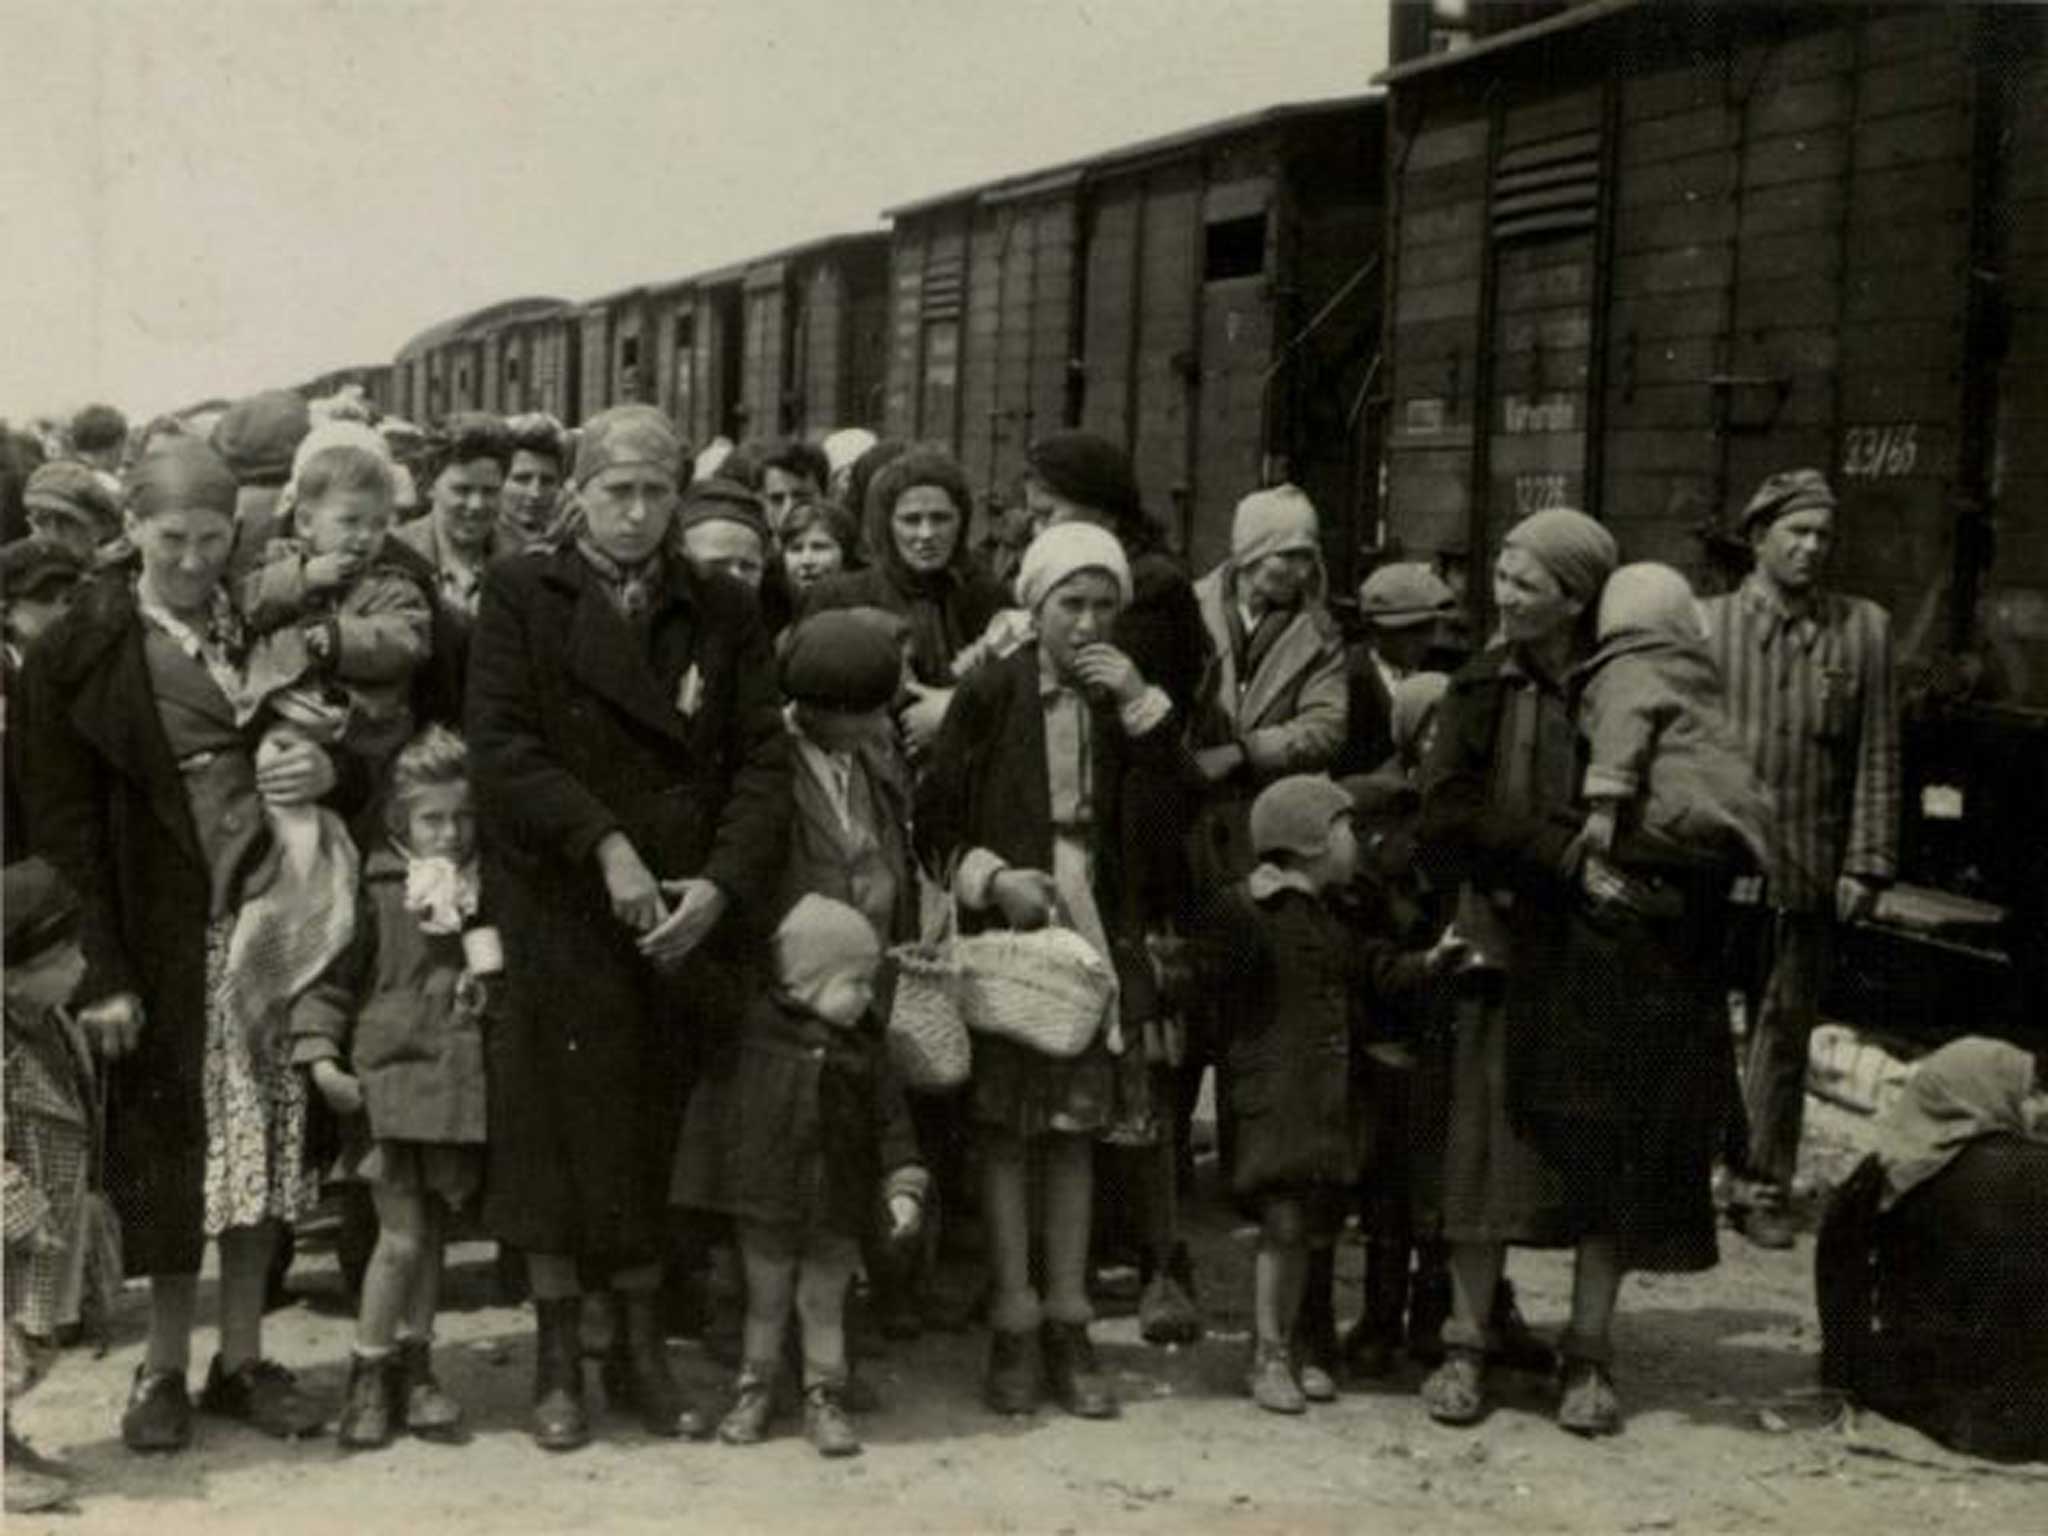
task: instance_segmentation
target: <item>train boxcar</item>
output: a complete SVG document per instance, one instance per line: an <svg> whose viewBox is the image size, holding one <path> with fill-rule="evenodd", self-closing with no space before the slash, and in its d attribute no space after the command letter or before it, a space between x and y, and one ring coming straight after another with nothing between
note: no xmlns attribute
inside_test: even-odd
<svg viewBox="0 0 2048 1536"><path fill-rule="evenodd" d="M391 366L387 364L372 364L333 370L297 385L299 393L312 401L335 395L348 388L359 389L365 399L379 414L391 410Z"/></svg>
<svg viewBox="0 0 2048 1536"><path fill-rule="evenodd" d="M496 408L486 401L503 398L503 338L509 328L519 328L558 316L569 307L564 299L545 297L530 297L504 301L430 328L406 343L392 363L391 409L401 416L423 424L435 422L454 412Z"/></svg>
<svg viewBox="0 0 2048 1536"><path fill-rule="evenodd" d="M1901 654L1908 716L1906 874L1918 945L1865 935L1865 964L1891 970L1873 996L1897 1017L1919 1009L1939 1028L1958 979L1977 989L1971 1017L2041 1017L2048 917L2048 539L2048 77L2040 9L2014 6L1708 6L1596 0L1524 9L1523 23L1390 68L1387 534L1405 550L1458 557L1492 547L1508 521L1546 504L1579 504L1615 527L1630 557L1667 559L1713 578L1701 533L1724 527L1765 474L1800 465L1826 469L1841 497L1836 580L1890 608ZM1430 30L1410 14L1395 21L1397 50ZM1951 990L1915 998L1908 983L1928 976Z"/></svg>
<svg viewBox="0 0 2048 1536"><path fill-rule="evenodd" d="M1198 568L1226 552L1231 508L1249 488L1284 477L1302 483L1326 511L1331 563L1341 578L1350 568L1355 530L1372 525L1376 483L1373 415L1366 409L1378 348L1381 104L1375 96L1284 106L894 209L887 427L894 434L938 439L953 447L988 503L1008 495L1031 438L1063 426L1084 426L1129 446L1143 484L1179 547Z"/></svg>

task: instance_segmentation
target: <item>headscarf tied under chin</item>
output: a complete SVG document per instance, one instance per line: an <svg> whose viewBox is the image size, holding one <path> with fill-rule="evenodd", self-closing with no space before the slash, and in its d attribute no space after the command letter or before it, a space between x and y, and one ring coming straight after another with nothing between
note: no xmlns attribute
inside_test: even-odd
<svg viewBox="0 0 2048 1536"><path fill-rule="evenodd" d="M1878 1209L1886 1210L1916 1187L1941 1173L1972 1141L1995 1133L2029 1134L2024 1103L2034 1088L2035 1065L2030 1052L2002 1041L1967 1036L1943 1046L1920 1062L1896 1100L1877 1119L1875 1153L1885 1172L1885 1187Z"/></svg>
<svg viewBox="0 0 2048 1536"><path fill-rule="evenodd" d="M1618 564L1619 552L1615 539L1607 529L1585 513L1566 508L1550 508L1523 519L1507 532L1502 547L1521 549L1536 559L1554 576L1567 595L1591 604Z"/></svg>

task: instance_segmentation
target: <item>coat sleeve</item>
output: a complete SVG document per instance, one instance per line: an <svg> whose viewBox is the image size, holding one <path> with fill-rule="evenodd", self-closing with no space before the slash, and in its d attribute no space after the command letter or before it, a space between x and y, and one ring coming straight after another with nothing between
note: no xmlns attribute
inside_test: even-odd
<svg viewBox="0 0 2048 1536"><path fill-rule="evenodd" d="M884 1197L903 1192L921 1200L927 1193L929 1180L900 1078L884 1051L878 1048L876 1068L873 1074L875 1127L879 1152L879 1166L884 1178Z"/></svg>
<svg viewBox="0 0 2048 1536"><path fill-rule="evenodd" d="M1897 872L1900 811L1900 738L1890 618L1874 604L1861 604L1858 615L1865 667L1856 773L1848 834L1845 844L1843 873L1877 883L1889 883Z"/></svg>
<svg viewBox="0 0 2048 1536"><path fill-rule="evenodd" d="M237 580L238 604L249 627L258 634L266 634L296 622L307 615L312 598L305 578L306 552L293 541L274 540L260 563L251 568Z"/></svg>
<svg viewBox="0 0 2048 1536"><path fill-rule="evenodd" d="M52 1211L51 1201L33 1182L22 1167L8 1158L0 1175L0 1189L4 1189L4 1243L10 1249L24 1243L42 1227Z"/></svg>
<svg viewBox="0 0 2048 1536"><path fill-rule="evenodd" d="M1349 704L1344 652L1332 636L1325 636L1307 671L1293 715L1283 723L1252 729L1240 739L1249 764L1262 779L1295 772L1311 772L1329 768L1336 760L1348 727Z"/></svg>
<svg viewBox="0 0 2048 1536"><path fill-rule="evenodd" d="M291 1064L305 1067L321 1060L349 1061L355 1022L365 998L368 979L375 974L377 908L368 888L359 888L357 921L350 944L315 982L292 1001L287 1022Z"/></svg>
<svg viewBox="0 0 2048 1536"><path fill-rule="evenodd" d="M67 713L71 684L48 645L32 649L21 677L24 782L32 848L46 857L68 881L81 905L80 941L87 971L70 1004L76 1010L119 994L140 994L139 970L123 939L108 811L116 785L101 758L78 734Z"/></svg>
<svg viewBox="0 0 2048 1536"><path fill-rule="evenodd" d="M560 646L560 636L528 636L529 602L509 577L526 574L522 565L505 561L488 570L471 645L467 707L468 737L480 809L511 843L530 853L548 854L569 865L582 865L619 822L610 809L563 765L545 734L535 678L535 645Z"/></svg>
<svg viewBox="0 0 2048 1536"><path fill-rule="evenodd" d="M346 681L369 683L404 681L425 663L431 654L434 609L426 593L410 578L395 572L380 572L357 584L337 613L335 675Z"/></svg>
<svg viewBox="0 0 2048 1536"><path fill-rule="evenodd" d="M1494 743L1499 721L1501 689L1484 679L1460 679L1447 694L1432 755L1425 767L1420 852L1424 869L1438 889L1453 890L1467 878L1523 890L1540 900L1561 896L1575 872L1569 860L1580 828L1568 820L1530 814L1496 805L1492 792Z"/></svg>
<svg viewBox="0 0 2048 1536"><path fill-rule="evenodd" d="M784 722L772 646L757 609L750 604L743 609L742 629L735 648L730 785L703 875L717 883L737 905L771 904L787 857L788 824L792 801L789 739Z"/></svg>
<svg viewBox="0 0 2048 1536"><path fill-rule="evenodd" d="M1590 798L1630 800L1639 793L1647 777L1651 753L1658 736L1678 707L1671 691L1657 686L1648 668L1620 658L1599 669L1580 695L1580 721L1591 753L1582 791Z"/></svg>

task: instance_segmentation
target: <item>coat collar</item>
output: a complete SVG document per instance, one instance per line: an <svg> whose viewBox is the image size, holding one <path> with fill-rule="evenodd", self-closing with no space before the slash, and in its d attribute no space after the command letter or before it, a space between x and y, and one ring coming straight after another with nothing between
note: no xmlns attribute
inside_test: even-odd
<svg viewBox="0 0 2048 1536"><path fill-rule="evenodd" d="M1240 731L1268 722L1263 717L1287 694L1298 677L1316 664L1328 647L1336 643L1334 623L1318 598L1311 595L1267 653L1256 673L1249 679L1238 678L1231 632L1231 613L1237 602L1235 571L1226 562L1201 579L1194 591L1213 646L1224 686L1223 701Z"/></svg>
<svg viewBox="0 0 2048 1536"><path fill-rule="evenodd" d="M650 728L682 744L689 741L693 717L683 711L682 700L655 673L648 652L646 634L619 614L596 571L572 548L563 546L545 552L542 582L575 603L568 629L567 668L576 680ZM690 594L690 577L678 561L669 572L660 601L644 620L649 630L692 619L695 605Z"/></svg>

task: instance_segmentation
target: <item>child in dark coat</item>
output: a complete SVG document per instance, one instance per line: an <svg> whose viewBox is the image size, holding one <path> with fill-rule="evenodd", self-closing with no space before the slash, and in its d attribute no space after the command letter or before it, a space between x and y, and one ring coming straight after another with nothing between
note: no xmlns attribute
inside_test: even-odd
<svg viewBox="0 0 2048 1536"><path fill-rule="evenodd" d="M387 819L392 840L365 860L353 942L347 954L292 1009L293 1058L350 1129L344 1168L370 1184L381 1231L365 1277L347 1399L337 1433L345 1448L379 1448L404 1429L425 1439L458 1440L463 1434L463 1412L434 1379L430 1355L449 1211L467 1203L480 1187L485 1136L484 1034L491 978L503 967L496 931L478 923L475 819L465 745L454 733L434 725L405 747L395 760Z"/></svg>
<svg viewBox="0 0 2048 1536"><path fill-rule="evenodd" d="M907 1242L918 1231L927 1185L900 1085L889 1065L872 1005L882 946L869 920L843 902L811 894L798 901L773 936L775 986L751 1008L734 1060L701 1080L688 1107L671 1194L674 1204L726 1214L737 1222L749 1298L736 1402L718 1429L730 1444L756 1443L765 1434L791 1308L801 1319L806 1431L821 1455L850 1456L861 1448L844 1414L843 1394L848 1373L843 1306L875 1201L885 1202L894 1239Z"/></svg>
<svg viewBox="0 0 2048 1536"><path fill-rule="evenodd" d="M1294 775L1270 784L1251 805L1249 831L1258 864L1243 883L1226 894L1202 944L1201 971L1227 1003L1220 1015L1235 1022L1229 1045L1232 1103L1239 1124L1233 1191L1258 1212L1261 1234L1255 1269L1255 1342L1248 1387L1262 1409L1300 1414L1308 1403L1336 1397L1324 1340L1308 1353L1298 1329L1313 1259L1331 1249L1361 1169L1368 1130L1360 1067L1367 1030L1360 999L1377 1005L1418 989L1428 976L1445 972L1461 957L1455 942L1404 955L1384 936L1363 937L1331 907L1331 896L1352 884L1359 860L1351 796L1324 775Z"/></svg>

